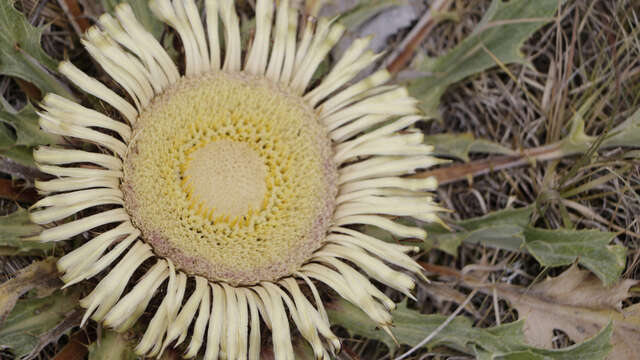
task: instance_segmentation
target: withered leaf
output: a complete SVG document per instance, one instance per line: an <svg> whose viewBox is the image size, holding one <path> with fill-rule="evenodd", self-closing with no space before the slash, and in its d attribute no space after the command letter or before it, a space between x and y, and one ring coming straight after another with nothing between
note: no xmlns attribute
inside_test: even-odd
<svg viewBox="0 0 640 360"><path fill-rule="evenodd" d="M629 360L640 359L640 353L636 350L640 349L640 303L621 310L621 302L630 296L629 289L639 282L635 280L623 280L608 288L593 274L574 265L556 278L548 278L544 281L529 288L502 285L497 288L499 296L507 300L517 309L519 316L525 320L524 335L531 345L547 348L552 348L553 330L563 330L574 342L581 342L595 335L611 322L613 323L613 331L611 339L612 350L607 359L612 360Z"/></svg>
<svg viewBox="0 0 640 360"><path fill-rule="evenodd" d="M19 298L28 291L35 289L48 293L60 287L57 278L58 272L55 265L56 259L50 258L45 260L35 262L19 271L16 276L6 281L0 285L0 325L2 325L6 318L14 307Z"/></svg>

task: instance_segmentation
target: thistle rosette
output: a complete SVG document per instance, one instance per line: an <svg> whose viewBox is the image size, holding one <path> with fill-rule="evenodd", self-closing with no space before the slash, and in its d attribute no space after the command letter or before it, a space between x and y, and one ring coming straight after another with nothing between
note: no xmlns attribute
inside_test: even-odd
<svg viewBox="0 0 640 360"><path fill-rule="evenodd" d="M117 6L114 17L105 13L81 41L93 58L120 88L113 90L68 62L61 62L59 71L80 89L109 105L118 113L112 117L51 93L43 99L40 125L44 131L86 142L82 150L65 147L41 147L33 153L40 169L56 178L37 182L37 189L47 196L32 207L31 218L37 224L54 224L30 240L61 241L86 233L91 239L57 261L67 287L103 273L99 284L80 302L87 310L82 323L91 318L121 332L131 327L149 307L155 311L136 350L141 355L153 356L190 338L185 357L193 357L203 349L205 359L259 359L261 326L271 329L276 359L294 359L289 318L312 347L317 359L326 359L341 346L332 332L317 284L321 282L363 310L390 335L392 300L370 282L372 278L410 297L415 282L409 273L423 278L421 267L406 254L418 248L379 240L357 230L360 224L384 229L398 238L426 238L425 230L393 221L400 216L427 222L438 221L438 208L429 192L437 187L435 179L416 179L405 176L438 163L421 132L411 127L423 117L405 88L385 84L390 76L384 69L352 84L353 79L380 56L366 50L369 39L355 40L324 78L312 81L313 75L343 34L344 27L326 19L299 24L299 14L285 1L258 0L256 6L256 32L243 60L239 20L232 0L204 1L204 23L194 0L156 0L149 3L155 15L177 31L185 50L184 75L156 39L141 26L127 3ZM154 297L160 298L158 307L148 306Z"/></svg>

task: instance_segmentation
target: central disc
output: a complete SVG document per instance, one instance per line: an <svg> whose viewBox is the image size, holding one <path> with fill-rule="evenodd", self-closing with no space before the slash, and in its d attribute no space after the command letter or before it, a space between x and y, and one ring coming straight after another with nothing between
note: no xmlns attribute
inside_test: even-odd
<svg viewBox="0 0 640 360"><path fill-rule="evenodd" d="M188 160L184 173L187 195L197 207L201 211L208 215L217 215L218 219L236 219L247 216L249 211L262 210L262 205L265 200L267 168L259 154L245 143L226 140L219 140L207 144L193 152Z"/></svg>
<svg viewBox="0 0 640 360"><path fill-rule="evenodd" d="M125 166L125 178L122 186L127 209L145 241L152 245L157 255L169 258L179 269L217 281L225 281L233 285L247 285L274 280L292 274L322 245L335 207L337 171L332 158L331 143L325 130L310 107L299 97L265 79L239 74L217 72L195 78L184 78L155 99L138 119Z"/></svg>

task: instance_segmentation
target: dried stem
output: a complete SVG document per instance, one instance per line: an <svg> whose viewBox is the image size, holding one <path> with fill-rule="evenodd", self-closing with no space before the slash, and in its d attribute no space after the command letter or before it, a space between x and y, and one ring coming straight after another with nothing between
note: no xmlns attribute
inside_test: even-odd
<svg viewBox="0 0 640 360"><path fill-rule="evenodd" d="M14 177L22 179L28 182L32 182L35 178L48 178L50 177L34 167L24 165L17 162L9 158L4 156L0 156L0 172L7 174L9 174Z"/></svg>
<svg viewBox="0 0 640 360"><path fill-rule="evenodd" d="M392 75L396 74L407 66L415 52L422 42L438 23L439 19L433 16L436 13L446 11L453 0L435 0L423 15L419 21L395 50L388 56L383 65Z"/></svg>
<svg viewBox="0 0 640 360"><path fill-rule="evenodd" d="M440 185L447 184L466 179L470 181L473 177L501 170L533 164L539 161L547 161L561 158L568 155L573 154L562 150L561 144L558 143L550 145L522 151L524 152L520 155L514 156L504 156L493 158L474 161L417 173L412 177L419 178L436 177Z"/></svg>

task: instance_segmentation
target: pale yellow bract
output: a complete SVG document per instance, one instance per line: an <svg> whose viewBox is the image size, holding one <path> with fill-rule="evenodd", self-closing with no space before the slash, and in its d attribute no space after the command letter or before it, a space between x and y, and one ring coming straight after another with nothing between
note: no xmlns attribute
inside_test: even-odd
<svg viewBox="0 0 640 360"><path fill-rule="evenodd" d="M154 311L135 352L145 356L158 356L169 346L185 345L186 359L200 354L206 359L259 359L263 327L270 329L275 359L294 359L289 318L312 347L317 359L327 359L341 347L331 328L317 285L320 281L363 310L385 331L391 334L393 301L370 282L371 278L411 297L415 275L424 279L420 266L406 254L418 248L377 239L359 231L361 224L387 230L396 239L425 239L425 230L395 222L398 216L426 222L437 221L439 208L428 193L437 187L435 179L413 179L405 176L438 163L413 125L421 119L414 100L403 87L385 85L390 75L383 69L359 81L352 80L379 57L366 49L370 39L356 39L325 76L317 81L311 78L343 33L344 27L326 19L308 19L299 27L299 15L286 1L256 0L255 33L247 50L241 48L240 23L232 0L205 0L201 10L193 0L151 0L153 14L176 30L184 46L186 66L182 74L162 46L136 19L129 4L118 5L114 17L105 13L83 38L84 47L121 89L111 89L65 60L58 70L80 89L108 104L121 115L114 118L51 93L41 101L40 125L44 131L87 142L83 150L66 147L40 147L33 153L39 168L55 179L37 182L37 189L46 196L30 209L33 222L51 225L31 241L62 241L84 233L90 239L57 262L67 287L98 275L102 280L80 304L87 309L83 324L89 317L121 332L132 327L145 311ZM157 295L159 306L146 308Z"/></svg>

